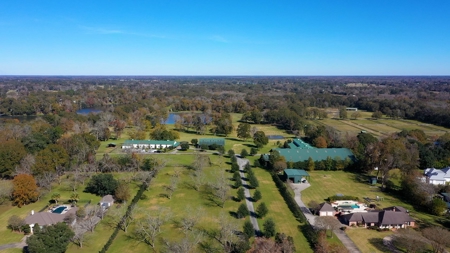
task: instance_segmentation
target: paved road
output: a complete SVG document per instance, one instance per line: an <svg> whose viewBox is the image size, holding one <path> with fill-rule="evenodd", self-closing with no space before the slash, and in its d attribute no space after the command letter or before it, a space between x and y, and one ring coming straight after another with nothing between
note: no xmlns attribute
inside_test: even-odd
<svg viewBox="0 0 450 253"><path fill-rule="evenodd" d="M256 213L254 209L253 202L250 201L251 197L249 189L246 186L248 185L247 182L242 179L243 178L245 177L244 170L245 165L250 161L248 159L244 159L237 157L237 162L239 166L240 171L240 175L242 180L242 183L244 187L246 200L247 207L250 213L250 220L254 227L256 236L260 236L261 234L258 223L257 222L257 217Z"/></svg>
<svg viewBox="0 0 450 253"><path fill-rule="evenodd" d="M0 245L0 250L2 250L10 248L21 248L21 249L25 247L26 245L27 247L26 240L28 237L29 236L24 236L21 240L20 242L16 243L12 243L8 244Z"/></svg>
<svg viewBox="0 0 450 253"><path fill-rule="evenodd" d="M315 220L317 216L314 216L303 202L302 203L301 196L301 191L309 187L311 185L308 183L303 183L299 184L291 184L292 189L293 188L295 195L294 199L304 214L310 225L314 227L315 225ZM347 235L344 231L340 230L334 230L335 234L347 249L350 253L361 253L361 252L354 243Z"/></svg>

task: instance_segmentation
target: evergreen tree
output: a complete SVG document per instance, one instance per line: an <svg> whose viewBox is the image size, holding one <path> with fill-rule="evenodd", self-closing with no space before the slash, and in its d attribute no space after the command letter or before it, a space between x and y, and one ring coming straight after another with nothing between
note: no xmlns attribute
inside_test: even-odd
<svg viewBox="0 0 450 253"><path fill-rule="evenodd" d="M248 237L246 238L250 238L254 236L255 236L255 230L251 222L247 220L248 221L245 221L243 228L243 233Z"/></svg>
<svg viewBox="0 0 450 253"><path fill-rule="evenodd" d="M275 236L276 232L276 229L275 222L270 218L263 223L263 232L265 237L267 238Z"/></svg>
<svg viewBox="0 0 450 253"><path fill-rule="evenodd" d="M268 209L265 203L263 202L260 204L259 204L256 210L257 214L260 218L264 218L268 213Z"/></svg>
<svg viewBox="0 0 450 253"><path fill-rule="evenodd" d="M88 183L85 192L87 192L101 196L110 195L114 195L115 191L118 186L118 181L114 178L112 174L97 174L99 175L94 175Z"/></svg>
<svg viewBox="0 0 450 253"><path fill-rule="evenodd" d="M247 207L245 203L242 203L239 207L237 211L237 216L239 219L244 218L249 215L249 212Z"/></svg>
<svg viewBox="0 0 450 253"><path fill-rule="evenodd" d="M262 195L260 191L258 190L257 190L254 192L253 199L255 202L259 201L262 197Z"/></svg>
<svg viewBox="0 0 450 253"><path fill-rule="evenodd" d="M313 157L309 157L308 161L307 162L307 170L309 171L313 171L315 168L315 163L313 159L311 158Z"/></svg>
<svg viewBox="0 0 450 253"><path fill-rule="evenodd" d="M234 150L233 149L229 149L231 150L228 150L228 155L229 157L233 157L235 154Z"/></svg>
<svg viewBox="0 0 450 253"><path fill-rule="evenodd" d="M239 171L239 165L237 163L233 162L231 165L231 172L234 172L232 173L237 172Z"/></svg>
<svg viewBox="0 0 450 253"><path fill-rule="evenodd" d="M244 148L244 150L243 148L240 154L241 157L244 158L248 156L249 155L247 149Z"/></svg>
<svg viewBox="0 0 450 253"><path fill-rule="evenodd" d="M258 152L259 151L255 148L253 146L250 150L250 155L253 156L257 154Z"/></svg>
<svg viewBox="0 0 450 253"><path fill-rule="evenodd" d="M240 187L238 191L237 192L237 198L240 202L241 201L245 199L245 192L244 188Z"/></svg>
<svg viewBox="0 0 450 253"><path fill-rule="evenodd" d="M255 175L253 174L249 174L249 178L248 176L250 186L253 188L257 188L259 185L259 183Z"/></svg>

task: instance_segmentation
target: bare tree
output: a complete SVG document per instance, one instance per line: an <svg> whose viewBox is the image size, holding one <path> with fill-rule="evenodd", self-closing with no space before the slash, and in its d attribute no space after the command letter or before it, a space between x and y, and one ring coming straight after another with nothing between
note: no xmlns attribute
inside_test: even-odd
<svg viewBox="0 0 450 253"><path fill-rule="evenodd" d="M219 218L219 225L220 227L218 231L216 231L215 235L215 239L221 244L225 252L231 252L232 250L232 245L240 239L236 236L236 231L238 231L238 226L223 213L222 212Z"/></svg>
<svg viewBox="0 0 450 253"><path fill-rule="evenodd" d="M194 210L189 205L186 209L186 216L180 219L179 225L185 234L186 234L190 231L192 231L195 226L199 221L204 214L204 209L200 207Z"/></svg>
<svg viewBox="0 0 450 253"><path fill-rule="evenodd" d="M35 158L33 155L29 154L27 154L20 162L19 166L16 166L15 168L14 175L23 174L32 174L32 169L35 163Z"/></svg>
<svg viewBox="0 0 450 253"><path fill-rule="evenodd" d="M316 214L318 212L320 205L317 201L313 200L308 203L308 207L312 210L313 210L313 214Z"/></svg>
<svg viewBox="0 0 450 253"><path fill-rule="evenodd" d="M427 239L423 237L420 233L412 229L402 229L397 231L392 237L393 237L393 242L396 247L404 249L407 253L414 253L425 252L428 246Z"/></svg>
<svg viewBox="0 0 450 253"><path fill-rule="evenodd" d="M216 174L218 175L217 176L216 181L210 185L210 189L211 188L213 192L212 191L213 196L217 199L219 203L218 205L223 208L224 207L224 203L229 199L229 191L230 189L227 178L224 171L223 170Z"/></svg>
<svg viewBox="0 0 450 253"><path fill-rule="evenodd" d="M89 217L79 222L78 223L77 225L82 228L88 231L93 232L95 228L96 225L100 222L100 218L97 216L89 216Z"/></svg>
<svg viewBox="0 0 450 253"><path fill-rule="evenodd" d="M433 250L434 253L442 253L446 252L446 248L450 246L450 232L446 229L440 227L434 226L433 227L429 227L424 229L422 233L424 237L430 240Z"/></svg>
<svg viewBox="0 0 450 253"><path fill-rule="evenodd" d="M193 183L193 188L197 191L199 191L201 186L204 185L205 180L205 176L203 170L195 169L190 175L190 177Z"/></svg>
<svg viewBox="0 0 450 253"><path fill-rule="evenodd" d="M81 248L83 247L83 243L85 240L85 235L87 231L87 230L82 227L78 225L75 225L73 228L74 235L71 239L72 242L77 245Z"/></svg>
<svg viewBox="0 0 450 253"><path fill-rule="evenodd" d="M203 237L203 233L196 233L195 235L191 234L191 236L187 235L180 241L176 242L171 242L167 240L163 240L166 248L166 252L175 253L185 253L189 252L198 244L202 241Z"/></svg>
<svg viewBox="0 0 450 253"><path fill-rule="evenodd" d="M57 179L57 175L55 172L45 171L44 173L36 177L36 179L38 186L48 191L51 191L52 189L52 183Z"/></svg>
<svg viewBox="0 0 450 253"><path fill-rule="evenodd" d="M170 185L167 185L163 188L165 188L167 198L170 199L175 191L177 189L178 185L179 178L174 175L172 175L170 181Z"/></svg>
<svg viewBox="0 0 450 253"><path fill-rule="evenodd" d="M0 180L0 205L3 204L9 200L10 200L13 190L13 185L11 180Z"/></svg>
<svg viewBox="0 0 450 253"><path fill-rule="evenodd" d="M333 231L339 229L342 225L335 217L325 216L315 217L315 226L320 229L329 230L331 230L331 238L333 238Z"/></svg>
<svg viewBox="0 0 450 253"><path fill-rule="evenodd" d="M256 238L254 242L252 247L249 252L250 253L282 253L280 246L275 243L275 241L269 238Z"/></svg>
<svg viewBox="0 0 450 253"><path fill-rule="evenodd" d="M167 222L170 218L171 214L170 215L170 210L166 209L159 209L157 212L148 213L145 217L138 221L136 230L135 231L135 236L140 240L149 245L153 248L155 247L155 242L157 238L161 233L161 226Z"/></svg>

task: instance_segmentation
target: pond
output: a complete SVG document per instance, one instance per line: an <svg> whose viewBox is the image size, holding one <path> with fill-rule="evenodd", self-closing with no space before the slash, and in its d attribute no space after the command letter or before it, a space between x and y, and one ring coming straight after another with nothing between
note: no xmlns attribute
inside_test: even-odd
<svg viewBox="0 0 450 253"><path fill-rule="evenodd" d="M96 114L102 112L103 110L96 108L84 108L86 109L81 109L75 112L78 114L83 115L87 115L91 113Z"/></svg>

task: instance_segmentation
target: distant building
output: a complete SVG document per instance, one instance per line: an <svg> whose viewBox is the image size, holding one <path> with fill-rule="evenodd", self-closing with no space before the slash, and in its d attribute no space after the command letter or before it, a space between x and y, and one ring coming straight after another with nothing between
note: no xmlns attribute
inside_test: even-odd
<svg viewBox="0 0 450 253"><path fill-rule="evenodd" d="M112 195L105 195L100 201L100 206L104 208L108 208L112 206L114 202L114 199Z"/></svg>
<svg viewBox="0 0 450 253"><path fill-rule="evenodd" d="M221 146L225 146L225 139L223 138L200 138L198 142L199 147L200 146L205 145L210 146L216 144L214 145Z"/></svg>
<svg viewBox="0 0 450 253"><path fill-rule="evenodd" d="M424 174L426 182L432 184L436 185L440 185L440 184L444 185L448 182L450 182L450 167L448 167L440 170L433 168L429 168L425 169Z"/></svg>
<svg viewBox="0 0 450 253"><path fill-rule="evenodd" d="M305 181L303 180L308 180L309 182L310 176L305 170L295 169L285 169L284 172L284 174L286 178L286 180L289 180L293 182L294 183L299 183Z"/></svg>
<svg viewBox="0 0 450 253"><path fill-rule="evenodd" d="M358 111L358 108L354 108L348 107L347 106L346 111Z"/></svg>
<svg viewBox="0 0 450 253"><path fill-rule="evenodd" d="M168 141L162 140L126 140L122 145L122 149L161 149L166 148L175 147L179 146L180 143L176 141L172 140L166 140Z"/></svg>
<svg viewBox="0 0 450 253"><path fill-rule="evenodd" d="M274 149L279 152L281 156L284 156L287 162L292 162L307 161L310 157L315 161L320 161L325 160L329 157L335 160L338 156L342 160L348 158L352 161L355 161L356 159L353 153L349 149L345 148L316 148L305 142L300 139L295 139L289 144L289 148L280 148ZM268 162L269 156L267 155L262 157Z"/></svg>

